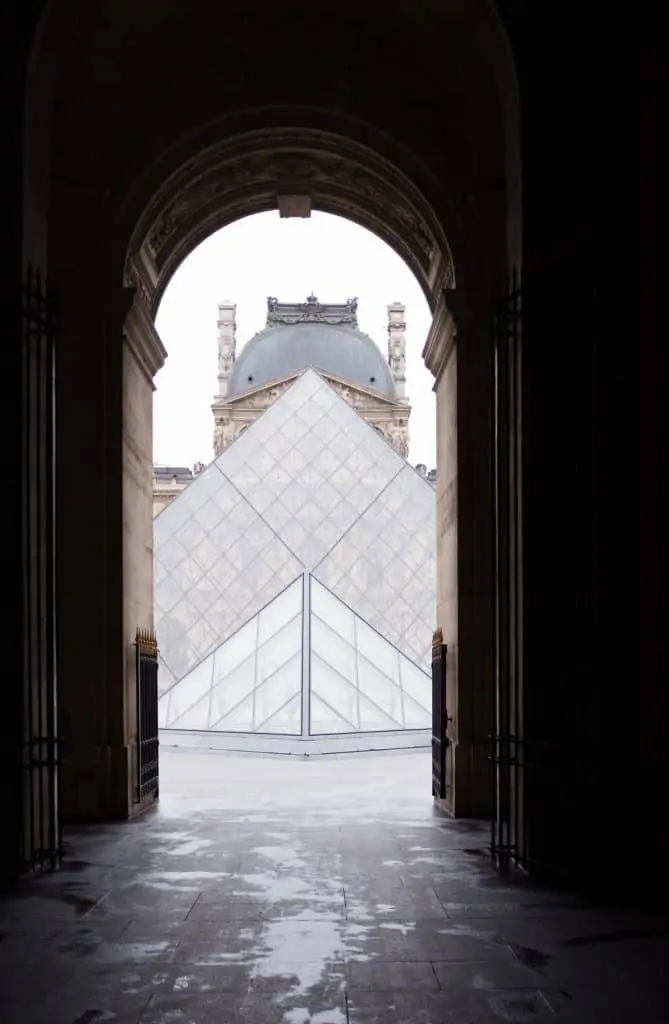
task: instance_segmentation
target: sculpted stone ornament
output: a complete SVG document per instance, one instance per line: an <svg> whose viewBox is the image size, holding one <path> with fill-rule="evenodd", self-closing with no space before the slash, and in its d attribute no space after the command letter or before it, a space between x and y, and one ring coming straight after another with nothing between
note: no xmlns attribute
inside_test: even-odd
<svg viewBox="0 0 669 1024"><path fill-rule="evenodd" d="M268 299L268 305L266 326L289 325L312 322L332 325L347 324L357 329L357 299L348 299L345 304L321 304L314 294L308 296L304 303L279 303L277 299L273 298Z"/></svg>
<svg viewBox="0 0 669 1024"><path fill-rule="evenodd" d="M220 422L216 424L214 435L214 447L215 455L218 456L221 452L225 450L234 439L239 431L238 427L234 424L229 422Z"/></svg>
<svg viewBox="0 0 669 1024"><path fill-rule="evenodd" d="M389 346L389 365L394 376L399 376L404 375L406 367L406 341L403 335L392 335Z"/></svg>
<svg viewBox="0 0 669 1024"><path fill-rule="evenodd" d="M404 458L408 458L409 449L408 442L408 428L394 422L389 429L388 434L392 447L396 450L398 454Z"/></svg>

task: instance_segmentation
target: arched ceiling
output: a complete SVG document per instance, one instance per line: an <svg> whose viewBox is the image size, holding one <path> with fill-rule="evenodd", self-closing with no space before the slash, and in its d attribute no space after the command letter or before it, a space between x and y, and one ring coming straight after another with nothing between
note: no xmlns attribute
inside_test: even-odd
<svg viewBox="0 0 669 1024"><path fill-rule="evenodd" d="M197 155L166 182L142 217L130 246L126 273L130 281L150 282L154 312L172 274L192 249L212 232L238 218L255 212L277 209L280 195L304 195L312 208L348 217L380 236L404 258L431 301L439 288L455 286L455 274L451 252L439 221L419 191L392 164L367 147L334 134L307 128L279 128L254 131L229 138Z"/></svg>
<svg viewBox="0 0 669 1024"><path fill-rule="evenodd" d="M103 248L104 258L138 275L154 310L170 276L189 251L215 229L249 213L275 208L279 192L308 193L313 208L344 215L376 232L405 258L433 304L439 291L484 265L492 238L504 248L509 140L513 134L514 76L501 23L491 0L429 0L419 5L397 0L341 0L336 6L317 1L307 7L292 2L185 0L118 0L112 5L89 4L79 0L52 0L51 19L57 53L49 55L49 23L45 24L32 79L30 108L47 105L46 87L40 90L40 66L51 91L49 150L42 163L49 168L51 207L60 202L59 190L74 186L80 206L84 182L86 211L76 232L66 217L59 238L54 231L50 253L58 263L61 247Z"/></svg>

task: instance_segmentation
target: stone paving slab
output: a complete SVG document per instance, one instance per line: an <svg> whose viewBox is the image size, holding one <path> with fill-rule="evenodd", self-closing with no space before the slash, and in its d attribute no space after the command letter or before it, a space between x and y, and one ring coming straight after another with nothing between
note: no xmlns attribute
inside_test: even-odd
<svg viewBox="0 0 669 1024"><path fill-rule="evenodd" d="M436 812L430 799L430 753L292 762L168 750L161 760L161 808L132 823L69 831L62 871L25 882L0 899L0 1021L4 1024L463 1024L543 1020L561 1024L658 1024L669 1019L669 933L666 920L601 905L589 906L581 896L500 877L486 856L487 826L476 822L451 822Z"/></svg>

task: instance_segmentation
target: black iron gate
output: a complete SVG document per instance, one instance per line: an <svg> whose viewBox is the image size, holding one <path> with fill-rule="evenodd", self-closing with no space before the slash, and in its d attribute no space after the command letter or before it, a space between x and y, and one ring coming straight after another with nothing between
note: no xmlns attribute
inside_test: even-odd
<svg viewBox="0 0 669 1024"><path fill-rule="evenodd" d="M505 292L491 307L491 335L494 372L493 445L493 476L492 481L494 520L493 552L494 604L494 689L491 734L492 784L491 851L499 866L525 866L526 860L522 670L522 585L521 422L521 350L522 294L519 276L515 270Z"/></svg>
<svg viewBox="0 0 669 1024"><path fill-rule="evenodd" d="M141 802L151 792L157 797L159 792L159 740L158 717L158 650L156 634L152 631L138 629L136 636L137 723L137 802Z"/></svg>
<svg viewBox="0 0 669 1024"><path fill-rule="evenodd" d="M447 753L449 742L447 733L449 718L447 712L446 697L447 647L443 642L442 630L438 628L433 635L432 654L432 793L434 798L445 799L447 792Z"/></svg>
<svg viewBox="0 0 669 1024"><path fill-rule="evenodd" d="M23 646L22 729L22 805L18 873L56 868L62 855L58 780L59 746L58 738L55 616L55 369L58 304L54 285L30 267L24 279L22 302L22 401L23 419L22 482Z"/></svg>

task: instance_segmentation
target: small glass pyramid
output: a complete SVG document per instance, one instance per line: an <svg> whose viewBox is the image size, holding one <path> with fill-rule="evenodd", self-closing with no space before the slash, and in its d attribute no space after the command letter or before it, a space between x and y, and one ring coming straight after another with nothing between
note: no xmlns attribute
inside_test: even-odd
<svg viewBox="0 0 669 1024"><path fill-rule="evenodd" d="M159 722L162 729L254 733L294 736L425 729L430 727L431 678L311 576L304 573L159 698Z"/></svg>

